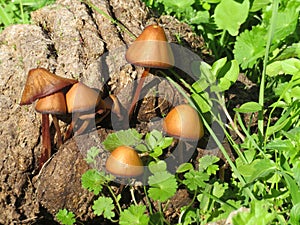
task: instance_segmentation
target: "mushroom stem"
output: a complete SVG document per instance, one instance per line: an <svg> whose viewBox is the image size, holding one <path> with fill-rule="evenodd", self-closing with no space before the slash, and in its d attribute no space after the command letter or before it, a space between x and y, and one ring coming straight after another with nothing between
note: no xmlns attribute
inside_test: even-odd
<svg viewBox="0 0 300 225"><path fill-rule="evenodd" d="M49 115L50 114L42 114L42 142L43 148L41 154L39 164L40 169L46 161L50 158L51 154L51 147L50 132Z"/></svg>
<svg viewBox="0 0 300 225"><path fill-rule="evenodd" d="M74 136L76 136L82 134L86 129L90 123L91 121L91 119L88 119L84 120L82 124L78 130L75 131L77 132L74 132Z"/></svg>
<svg viewBox="0 0 300 225"><path fill-rule="evenodd" d="M64 141L68 140L70 138L76 123L78 121L80 114L81 113L74 113L73 116L72 120L66 132L64 137Z"/></svg>
<svg viewBox="0 0 300 225"><path fill-rule="evenodd" d="M143 73L139 81L137 88L136 88L134 96L129 109L128 114L129 119L131 118L136 104L140 95L140 93L142 89L143 85L147 75L149 74L150 69L148 66L143 72Z"/></svg>
<svg viewBox="0 0 300 225"><path fill-rule="evenodd" d="M57 147L59 148L62 144L62 137L60 129L58 120L56 115L52 114L53 123L55 127L56 131L57 138L56 136L57 142Z"/></svg>

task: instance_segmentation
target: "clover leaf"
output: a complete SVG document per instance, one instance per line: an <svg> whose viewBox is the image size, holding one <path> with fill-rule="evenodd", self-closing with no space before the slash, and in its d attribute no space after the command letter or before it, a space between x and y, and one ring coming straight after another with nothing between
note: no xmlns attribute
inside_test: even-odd
<svg viewBox="0 0 300 225"><path fill-rule="evenodd" d="M119 224L122 225L131 225L135 224L144 225L148 225L149 219L149 217L145 214L146 208L146 206L142 205L137 205L139 206L133 205L131 205L131 206L120 213L120 217Z"/></svg>
<svg viewBox="0 0 300 225"><path fill-rule="evenodd" d="M99 216L102 215L103 215L103 217L108 219L112 219L115 215L114 211L113 211L115 207L114 208L113 200L109 197L105 197L101 196L96 200L95 200L93 205L92 208L93 209L95 214Z"/></svg>

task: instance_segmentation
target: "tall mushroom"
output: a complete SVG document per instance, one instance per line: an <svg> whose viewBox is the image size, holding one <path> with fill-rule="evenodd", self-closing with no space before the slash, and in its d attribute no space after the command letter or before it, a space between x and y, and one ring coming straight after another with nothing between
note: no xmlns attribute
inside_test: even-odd
<svg viewBox="0 0 300 225"><path fill-rule="evenodd" d="M102 99L99 92L87 86L81 82L77 82L79 83L74 84L70 90L66 94L66 100L67 108L68 112L73 114L72 121L65 135L65 139L68 139L71 135L76 123L79 119L83 120L83 124L81 126L76 132L78 134L82 133L86 129L90 122L95 116L96 113L101 114L107 111L107 107L105 103Z"/></svg>
<svg viewBox="0 0 300 225"><path fill-rule="evenodd" d="M63 78L54 74L43 68L37 68L35 69L31 69L28 74L24 89L22 95L20 105L25 105L32 104L34 101L55 93L67 87L72 85L78 81L76 80ZM42 114L42 133L43 151L41 155L49 155L51 152L51 146L49 126L49 114ZM42 162L45 159L41 159ZM40 104L41 107L41 103Z"/></svg>
<svg viewBox="0 0 300 225"><path fill-rule="evenodd" d="M40 161L40 169L44 163L45 162L50 158L51 154L51 145L49 123L49 114L51 114L52 115L53 123L55 127L57 135L57 143L58 147L62 144L62 140L60 128L58 122L56 115L61 114L66 114L66 103L64 93L61 91L55 93L39 99L36 104L34 109L38 112L42 113L42 136L44 137L42 141L43 142L43 146L47 146L41 154Z"/></svg>
<svg viewBox="0 0 300 225"><path fill-rule="evenodd" d="M147 75L149 74L150 68L159 68L164 69L172 67L174 64L174 57L170 46L168 42L163 28L156 24L147 26L134 42L130 45L126 53L125 57L128 62L134 65L139 66L145 67L142 75L137 87L130 107L128 112L129 118L130 118L134 110L135 105L138 100L143 84Z"/></svg>

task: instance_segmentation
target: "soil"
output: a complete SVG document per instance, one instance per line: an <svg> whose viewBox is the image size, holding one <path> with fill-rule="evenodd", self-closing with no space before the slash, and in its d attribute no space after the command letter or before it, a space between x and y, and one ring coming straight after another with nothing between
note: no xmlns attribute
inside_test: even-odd
<svg viewBox="0 0 300 225"><path fill-rule="evenodd" d="M78 220L82 221L86 224L109 224L101 219L94 219L91 209L91 204L94 199L93 195L81 187L81 175L90 167L83 158L90 147L95 146L102 148L101 142L109 133L113 132L111 120L107 119L90 127L87 133L72 138L57 149L53 138L53 155L45 164L43 168L39 170L39 157L42 149L41 136L41 115L34 110L34 105L20 106L19 103L28 72L32 68L43 67L60 76L77 79L90 87L100 89L104 97L111 93L117 95L123 108L129 104L129 98L132 94L132 89L127 87L141 75L142 68L132 66L125 61L124 54L126 48L134 39L126 30L138 36L146 25L156 22L164 28L169 41L176 43L180 39L181 45L200 55L201 58L209 62L213 59L202 38L194 34L190 27L169 16L162 16L157 18L138 0L122 0L90 1L100 9L101 14L80 1L74 0L59 0L54 4L43 8L32 13L33 25L14 25L7 28L0 34L0 135L0 218L0 224L56 224L54 216L59 209L66 208L76 214ZM156 120L157 116L165 114L170 110L171 106L184 102L182 96L158 78L153 71L145 85L149 86L149 90L160 90L164 88L165 98L156 98L147 94L143 101L139 103L139 111L134 115L136 119L134 125L140 132L144 133L158 124ZM171 221L178 216L178 209L189 202L189 195L186 190L179 190L171 201L166 215ZM204 154L215 154L221 156L217 149L212 152L198 148L194 158L200 157ZM71 119L72 114L60 119L61 130L65 131ZM104 149L99 160L99 167L103 167L107 154ZM143 202L143 193L137 189L136 193ZM125 198L123 204L127 206L131 202ZM119 129L124 128L124 123L120 120ZM228 97L233 101L235 92ZM53 124L50 133L55 134ZM119 26L110 20L118 21ZM123 192L130 192L125 188ZM111 19L104 15L109 15Z"/></svg>

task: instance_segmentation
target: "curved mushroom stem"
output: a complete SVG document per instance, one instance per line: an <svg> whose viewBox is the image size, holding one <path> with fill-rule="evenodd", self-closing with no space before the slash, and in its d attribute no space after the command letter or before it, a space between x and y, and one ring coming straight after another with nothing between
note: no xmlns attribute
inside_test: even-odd
<svg viewBox="0 0 300 225"><path fill-rule="evenodd" d="M51 145L50 132L49 115L50 114L42 114L42 143L43 147L40 158L39 163L39 168L41 169L45 162L50 158L51 154Z"/></svg>
<svg viewBox="0 0 300 225"><path fill-rule="evenodd" d="M144 82L146 78L146 76L148 76L150 69L148 66L143 72L143 73L140 79L137 87L135 91L134 97L133 97L131 105L129 109L128 114L129 119L131 118L136 104L140 95L140 93L142 89Z"/></svg>
<svg viewBox="0 0 300 225"><path fill-rule="evenodd" d="M86 119L86 121L85 119L79 129L74 132L74 136L82 134L86 129L91 121L91 119Z"/></svg>
<svg viewBox="0 0 300 225"><path fill-rule="evenodd" d="M74 113L73 116L72 120L64 136L64 141L68 140L70 138L76 123L78 121L80 114L81 113Z"/></svg>
<svg viewBox="0 0 300 225"><path fill-rule="evenodd" d="M91 116L87 116L87 118L85 119L83 119L83 123L82 124L79 128L74 134L74 136L82 134L86 129L90 123L92 119L95 119L95 115L98 114L102 114L104 111L104 114L99 118L95 120L95 124L99 123L100 122L108 115L110 111L108 110L105 111L101 109L99 110L94 114L93 114L92 118ZM80 118L81 120L81 117Z"/></svg>
<svg viewBox="0 0 300 225"><path fill-rule="evenodd" d="M122 120L123 118L123 116L121 110L120 103L118 99L115 95L112 94L110 95L106 98L104 100L105 104L106 102L107 109L109 109L112 113L116 114L119 119Z"/></svg>
<svg viewBox="0 0 300 225"><path fill-rule="evenodd" d="M58 120L56 115L52 114L53 123L55 127L56 131L57 139L57 147L59 148L62 144L62 137L60 129Z"/></svg>

